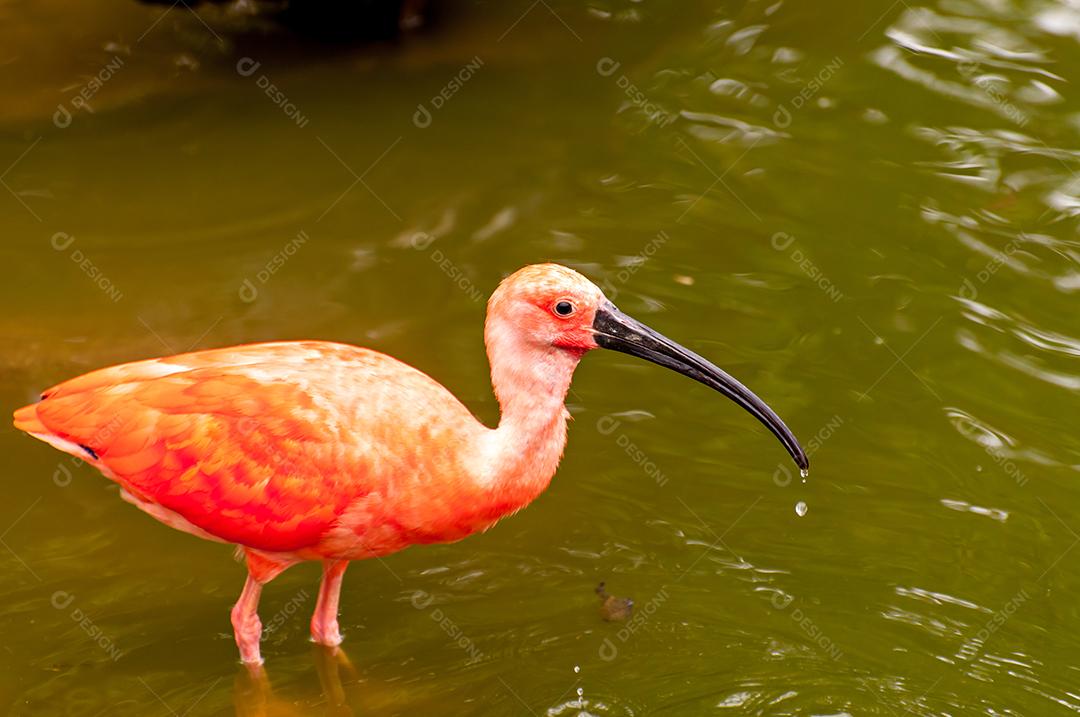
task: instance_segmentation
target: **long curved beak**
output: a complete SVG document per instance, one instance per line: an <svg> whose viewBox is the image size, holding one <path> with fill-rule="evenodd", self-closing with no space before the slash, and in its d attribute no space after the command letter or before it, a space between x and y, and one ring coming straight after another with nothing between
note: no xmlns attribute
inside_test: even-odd
<svg viewBox="0 0 1080 717"><path fill-rule="evenodd" d="M636 356L678 372L712 388L732 400L746 410L769 429L780 441L802 471L807 471L809 466L808 457L793 434L772 409L740 382L704 358L662 335L622 312L608 300L597 311L593 322L594 338L598 346Z"/></svg>

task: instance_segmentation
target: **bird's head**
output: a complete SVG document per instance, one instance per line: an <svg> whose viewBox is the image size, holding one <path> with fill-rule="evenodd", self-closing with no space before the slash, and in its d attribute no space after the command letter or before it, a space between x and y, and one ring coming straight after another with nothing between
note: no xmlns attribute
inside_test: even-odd
<svg viewBox="0 0 1080 717"><path fill-rule="evenodd" d="M502 324L530 344L549 349L553 347L579 356L597 347L592 326L597 312L606 301L604 294L598 287L578 272L559 264L539 264L524 267L505 279L489 300L488 312L490 317L509 319Z"/></svg>
<svg viewBox="0 0 1080 717"><path fill-rule="evenodd" d="M676 371L716 390L747 410L779 439L801 470L808 469L808 457L793 434L771 408L741 383L704 358L623 313L611 303L594 283L570 268L556 264L539 264L524 267L503 280L489 301L486 337L489 349L503 344L550 357L561 355L566 360L551 363L572 366L589 350L603 348L630 354Z"/></svg>

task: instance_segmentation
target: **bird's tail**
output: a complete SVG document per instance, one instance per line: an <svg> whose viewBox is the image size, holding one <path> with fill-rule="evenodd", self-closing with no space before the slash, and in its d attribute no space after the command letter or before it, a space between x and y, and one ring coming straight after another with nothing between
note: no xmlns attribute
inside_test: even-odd
<svg viewBox="0 0 1080 717"><path fill-rule="evenodd" d="M14 425L18 429L65 452L89 462L95 461L98 457L89 447L69 440L57 434L46 426L37 415L38 404L32 404L14 411Z"/></svg>
<svg viewBox="0 0 1080 717"><path fill-rule="evenodd" d="M14 427L27 433L36 434L51 433L37 416L37 404L31 404L18 409L14 413Z"/></svg>

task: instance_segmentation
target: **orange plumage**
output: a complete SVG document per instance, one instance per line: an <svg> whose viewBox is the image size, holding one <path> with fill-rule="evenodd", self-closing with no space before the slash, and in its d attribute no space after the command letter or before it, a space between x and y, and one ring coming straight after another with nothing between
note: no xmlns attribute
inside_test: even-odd
<svg viewBox="0 0 1080 717"><path fill-rule="evenodd" d="M76 446L72 453L90 461L140 501L169 510L215 538L267 553L295 553L300 559L357 559L388 554L414 543L449 542L488 526L529 492L495 497L469 479L468 450L486 430L452 394L428 376L384 354L328 342L304 341L247 345L120 365L87 374L45 391L43 401L16 412L16 427L33 434L46 433ZM97 459L78 447L89 447Z"/></svg>

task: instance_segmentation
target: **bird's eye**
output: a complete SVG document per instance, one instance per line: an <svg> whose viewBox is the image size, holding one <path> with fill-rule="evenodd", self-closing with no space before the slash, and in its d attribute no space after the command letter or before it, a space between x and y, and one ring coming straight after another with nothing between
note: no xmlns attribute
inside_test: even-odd
<svg viewBox="0 0 1080 717"><path fill-rule="evenodd" d="M558 301L554 307L554 313L561 317L569 317L574 311L574 305L568 301Z"/></svg>

